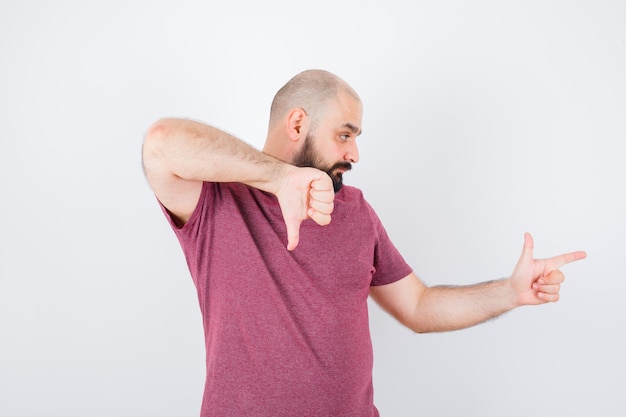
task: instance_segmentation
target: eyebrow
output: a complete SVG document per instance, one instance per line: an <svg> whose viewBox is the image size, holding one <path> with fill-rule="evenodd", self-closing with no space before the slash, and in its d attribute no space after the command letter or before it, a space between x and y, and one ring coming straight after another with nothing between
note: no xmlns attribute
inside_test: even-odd
<svg viewBox="0 0 626 417"><path fill-rule="evenodd" d="M359 128L350 123L346 123L342 126L348 128L353 134L357 135L357 136L361 134L362 132Z"/></svg>

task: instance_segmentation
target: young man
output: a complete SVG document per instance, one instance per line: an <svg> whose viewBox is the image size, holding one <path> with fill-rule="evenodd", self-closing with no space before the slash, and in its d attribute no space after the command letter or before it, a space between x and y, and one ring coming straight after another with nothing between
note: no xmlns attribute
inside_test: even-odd
<svg viewBox="0 0 626 417"><path fill-rule="evenodd" d="M372 354L366 299L370 296L404 325L417 332L447 331L473 326L519 306L557 301L564 277L558 267L585 257L585 252L574 252L542 260L533 259L533 240L527 233L519 262L510 278L464 287L425 287L390 241L380 221L359 190L342 184L342 177L359 158L356 140L361 131L362 103L353 89L337 76L317 69L299 73L278 91L271 106L268 136L262 153L222 131L194 121L169 119L156 122L146 133L142 158L146 176L181 244L198 294L204 325L207 360L202 416L377 416L372 389Z"/></svg>

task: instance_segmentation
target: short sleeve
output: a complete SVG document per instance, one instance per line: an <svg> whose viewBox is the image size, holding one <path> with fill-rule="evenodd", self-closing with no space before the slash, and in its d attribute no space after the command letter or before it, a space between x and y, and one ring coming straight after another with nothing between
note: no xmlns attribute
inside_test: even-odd
<svg viewBox="0 0 626 417"><path fill-rule="evenodd" d="M370 206L369 209L376 232L376 239L374 253L374 263L375 271L372 277L371 285L376 286L389 284L397 281L405 277L411 273L412 269L402 256L389 237L384 227L376 214Z"/></svg>
<svg viewBox="0 0 626 417"><path fill-rule="evenodd" d="M159 204L167 220L177 236L182 237L187 235L194 234L194 230L197 231L203 215L211 204L211 201L209 201L214 193L212 190L213 183L203 182L201 192L197 204L188 221L181 227L177 223L170 211L159 201Z"/></svg>

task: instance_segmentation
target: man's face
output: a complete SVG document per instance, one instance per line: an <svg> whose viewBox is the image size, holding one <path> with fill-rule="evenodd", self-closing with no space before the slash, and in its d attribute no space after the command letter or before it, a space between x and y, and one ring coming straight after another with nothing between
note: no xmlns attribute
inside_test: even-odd
<svg viewBox="0 0 626 417"><path fill-rule="evenodd" d="M300 149L293 161L294 165L302 167L314 167L327 173L332 179L335 192L339 191L343 184L343 174L352 168L352 163L358 162L359 158L356 138L361 132L361 126L362 107L360 101L346 95L340 95L335 103L328 106L314 130L308 132Z"/></svg>
<svg viewBox="0 0 626 417"><path fill-rule="evenodd" d="M315 139L310 132L306 137L303 145L299 153L295 156L294 165L301 167L312 167L325 172L329 175L333 183L334 192L336 193L343 187L343 173L347 171L351 170L352 166L350 162L345 161L341 161L333 163L328 163L324 161L314 147Z"/></svg>

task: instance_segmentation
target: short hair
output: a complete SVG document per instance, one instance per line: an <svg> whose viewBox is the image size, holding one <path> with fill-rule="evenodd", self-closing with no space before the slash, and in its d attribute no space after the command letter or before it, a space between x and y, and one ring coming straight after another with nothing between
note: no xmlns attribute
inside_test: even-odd
<svg viewBox="0 0 626 417"><path fill-rule="evenodd" d="M301 72L289 80L275 95L271 105L270 116L270 126L277 121L286 116L289 111L299 107L304 109L312 121L312 130L316 126L320 116L328 102L336 100L340 92L346 93L360 102L360 99L356 92L344 81L336 75L324 70L311 69Z"/></svg>

